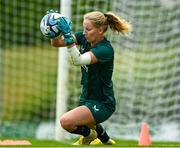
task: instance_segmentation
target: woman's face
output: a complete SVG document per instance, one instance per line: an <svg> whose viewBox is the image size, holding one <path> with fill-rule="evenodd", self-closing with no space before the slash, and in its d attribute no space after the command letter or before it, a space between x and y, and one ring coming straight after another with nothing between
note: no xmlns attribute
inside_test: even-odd
<svg viewBox="0 0 180 148"><path fill-rule="evenodd" d="M83 24L84 29L83 34L84 34L86 39L87 39L87 41L93 45L94 45L100 41L102 40L103 36L103 32L102 28L97 28L93 25L91 21L87 19L84 19Z"/></svg>

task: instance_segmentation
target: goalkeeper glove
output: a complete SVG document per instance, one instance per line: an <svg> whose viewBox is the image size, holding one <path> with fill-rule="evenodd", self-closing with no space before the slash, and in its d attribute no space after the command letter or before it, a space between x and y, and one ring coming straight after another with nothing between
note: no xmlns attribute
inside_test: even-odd
<svg viewBox="0 0 180 148"><path fill-rule="evenodd" d="M59 18L58 24L60 31L61 29L62 34L64 37L64 41L66 45L70 45L74 43L74 39L72 31L72 22L67 18L63 16Z"/></svg>

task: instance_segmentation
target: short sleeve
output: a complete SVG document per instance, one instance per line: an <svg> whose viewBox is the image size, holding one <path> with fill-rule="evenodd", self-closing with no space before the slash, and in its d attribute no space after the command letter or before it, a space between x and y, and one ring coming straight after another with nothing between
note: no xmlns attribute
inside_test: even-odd
<svg viewBox="0 0 180 148"><path fill-rule="evenodd" d="M84 37L83 32L77 32L73 35L75 35L77 42L78 45L81 45L84 39Z"/></svg>
<svg viewBox="0 0 180 148"><path fill-rule="evenodd" d="M105 62L113 60L114 56L114 53L113 48L112 48L105 46L97 46L96 48L92 48L91 51L96 57L100 63L105 63Z"/></svg>

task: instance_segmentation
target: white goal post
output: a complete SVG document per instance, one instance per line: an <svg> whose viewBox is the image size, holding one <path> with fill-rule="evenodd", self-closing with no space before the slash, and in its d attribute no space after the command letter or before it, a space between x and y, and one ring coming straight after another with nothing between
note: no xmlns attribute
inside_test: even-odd
<svg viewBox="0 0 180 148"><path fill-rule="evenodd" d="M64 133L64 131L60 125L60 119L61 115L67 111L67 93L68 73L68 60L67 51L67 47L60 47L58 50L58 66L57 89L56 107L56 118L55 133L56 131L55 138L57 140L63 139L65 138ZM60 7L60 13L64 15L69 18L71 18L71 0L61 0Z"/></svg>

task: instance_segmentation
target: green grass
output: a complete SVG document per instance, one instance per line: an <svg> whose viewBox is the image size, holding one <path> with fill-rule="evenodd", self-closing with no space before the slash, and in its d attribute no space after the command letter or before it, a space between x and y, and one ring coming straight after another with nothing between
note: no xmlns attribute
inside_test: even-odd
<svg viewBox="0 0 180 148"><path fill-rule="evenodd" d="M12 146L15 147L27 147L25 148L34 147L49 147L47 148L54 147L82 147L84 148L89 147L93 148L92 147L96 148L94 147L104 147L108 148L113 147L124 147L135 148L139 147L139 148L143 146L138 146L138 142L137 141L123 140L116 140L116 145L110 146L111 145L106 145L90 146L85 146L87 145L79 146L74 146L70 145L75 141L73 140L67 140L59 142L51 140L36 140L30 139L29 141L33 144L30 146ZM155 148L166 147L168 148L173 147L180 147L180 142L152 142L152 145L148 147L157 147Z"/></svg>

